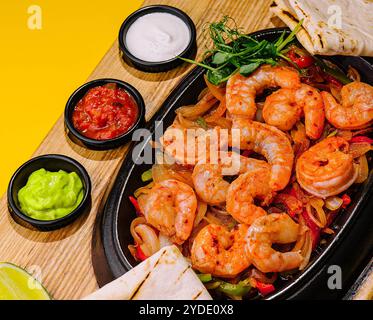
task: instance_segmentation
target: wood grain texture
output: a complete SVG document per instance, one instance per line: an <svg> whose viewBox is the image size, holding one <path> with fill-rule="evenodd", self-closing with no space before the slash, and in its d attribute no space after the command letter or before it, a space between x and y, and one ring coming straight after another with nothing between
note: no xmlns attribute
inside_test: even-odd
<svg viewBox="0 0 373 320"><path fill-rule="evenodd" d="M97 287L91 261L91 241L93 228L96 216L103 204L109 187L126 154L126 147L107 152L90 151L73 144L66 137L64 133L63 117L61 116L47 136L41 143L33 156L54 153L67 155L79 161L88 171L92 180L92 206L89 216L79 218L74 224L57 231L46 233L28 230L16 224L8 214L5 195L0 201L0 261L11 262L26 268L36 268L41 271L41 276L43 283L55 299L78 299L94 291ZM203 53L207 43L207 38L202 33L202 28L206 22L216 21L226 14L234 17L238 25L243 27L245 31L251 32L273 26L270 13L268 9L272 0L172 0L168 1L156 0L144 1L144 6L152 4L168 4L179 8L189 14L195 23L198 31L198 54ZM132 84L140 91L144 98L147 110L146 117L148 121L172 90L182 78L192 67L185 65L167 73L157 74L146 74L138 71L124 64L120 58L117 41L113 45L93 72L88 80L107 77L120 79Z"/></svg>

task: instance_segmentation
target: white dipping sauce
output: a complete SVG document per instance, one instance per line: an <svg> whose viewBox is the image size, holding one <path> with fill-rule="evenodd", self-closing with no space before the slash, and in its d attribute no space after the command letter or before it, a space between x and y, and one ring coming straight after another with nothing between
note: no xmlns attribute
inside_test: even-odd
<svg viewBox="0 0 373 320"><path fill-rule="evenodd" d="M172 59L182 53L187 47L190 42L191 34L188 26L182 19L172 14L158 12L160 13L150 13L140 17L130 26L127 32L125 42L130 53L137 58L149 62L160 62Z"/></svg>

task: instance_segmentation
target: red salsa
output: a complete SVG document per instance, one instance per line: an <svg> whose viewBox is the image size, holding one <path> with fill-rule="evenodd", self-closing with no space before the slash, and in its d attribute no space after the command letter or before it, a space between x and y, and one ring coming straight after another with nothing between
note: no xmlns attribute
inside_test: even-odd
<svg viewBox="0 0 373 320"><path fill-rule="evenodd" d="M133 97L125 90L119 87L115 84L107 84L109 85L100 86L90 89L84 97L79 102L76 106L72 118L74 127L84 136L95 140L106 140L115 138L120 136L127 132L135 123L138 117L138 107Z"/></svg>

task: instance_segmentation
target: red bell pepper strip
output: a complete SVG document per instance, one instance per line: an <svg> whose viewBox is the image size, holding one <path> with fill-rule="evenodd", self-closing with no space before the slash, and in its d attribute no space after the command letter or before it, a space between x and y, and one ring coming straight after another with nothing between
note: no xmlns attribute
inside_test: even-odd
<svg viewBox="0 0 373 320"><path fill-rule="evenodd" d="M329 74L324 72L323 75L323 77L327 82L332 84L339 88L342 88L343 86L343 84L337 79L336 78Z"/></svg>
<svg viewBox="0 0 373 320"><path fill-rule="evenodd" d="M366 136L354 136L356 137L352 137L352 140L351 138L350 143L366 143L373 144L373 139L370 138Z"/></svg>
<svg viewBox="0 0 373 320"><path fill-rule="evenodd" d="M257 280L256 281L256 287L261 294L261 295L265 296L275 291L275 288L273 284L266 284L261 282Z"/></svg>
<svg viewBox="0 0 373 320"><path fill-rule="evenodd" d="M314 60L312 57L312 56L305 55L301 55L295 52L294 49L293 49L288 52L288 57L301 69L307 68L311 66L314 62Z"/></svg>
<svg viewBox="0 0 373 320"><path fill-rule="evenodd" d="M250 156L252 153L252 151L250 150L245 150L242 152L242 156L246 157L250 157Z"/></svg>
<svg viewBox="0 0 373 320"><path fill-rule="evenodd" d="M349 196L346 194L345 194L341 197L343 201L342 208L346 208L351 202L351 200L350 196Z"/></svg>
<svg viewBox="0 0 373 320"><path fill-rule="evenodd" d="M141 261L143 261L147 259L148 258L144 253L141 248L140 245L137 244L136 247L136 258Z"/></svg>
<svg viewBox="0 0 373 320"><path fill-rule="evenodd" d="M302 212L302 216L304 219L311 232L312 242L312 249L316 249L315 248L319 242L320 236L320 229L311 219L308 214L307 210L304 208Z"/></svg>
<svg viewBox="0 0 373 320"><path fill-rule="evenodd" d="M292 187L289 193L281 193L276 196L273 201L274 203L278 203L283 205L287 208L287 213L293 218L294 218L299 214L301 213L303 205L301 201L296 197L295 192Z"/></svg>
<svg viewBox="0 0 373 320"><path fill-rule="evenodd" d="M134 207L136 211L136 214L139 216L143 216L143 215L139 206L137 199L134 197L130 196L129 199L132 204Z"/></svg>

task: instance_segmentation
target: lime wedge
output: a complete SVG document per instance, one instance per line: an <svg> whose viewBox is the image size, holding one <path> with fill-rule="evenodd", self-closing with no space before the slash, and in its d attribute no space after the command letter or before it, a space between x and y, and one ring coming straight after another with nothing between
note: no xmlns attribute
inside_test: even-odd
<svg viewBox="0 0 373 320"><path fill-rule="evenodd" d="M24 270L12 264L8 263L0 263L0 300L50 300L51 298L47 291L45 289L37 280Z"/></svg>

